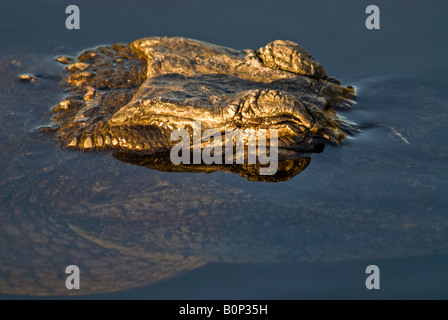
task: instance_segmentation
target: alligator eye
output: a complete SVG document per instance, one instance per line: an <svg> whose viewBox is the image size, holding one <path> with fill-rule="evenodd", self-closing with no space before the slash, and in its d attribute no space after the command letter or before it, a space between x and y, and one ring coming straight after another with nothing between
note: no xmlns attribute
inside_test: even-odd
<svg viewBox="0 0 448 320"><path fill-rule="evenodd" d="M137 40L127 45L104 46L84 52L77 59L59 58L60 62L68 64L65 72L69 73L64 83L69 94L53 111L53 118L59 138L68 146L86 149L105 146L109 148L132 151L137 150L150 154L169 151L172 146L169 133L175 128L195 128L194 123L202 123L202 130L215 129L219 131L242 129L277 129L288 137L283 137L284 147L296 150L310 150L314 144L324 141L340 144L350 132L345 131L345 120L336 113L335 106L349 105L356 96L353 87L344 87L334 78L328 78L322 66L303 48L294 42L281 40L272 42L257 50L236 50L185 38L153 37ZM307 139L303 139L303 132L309 132Z"/></svg>

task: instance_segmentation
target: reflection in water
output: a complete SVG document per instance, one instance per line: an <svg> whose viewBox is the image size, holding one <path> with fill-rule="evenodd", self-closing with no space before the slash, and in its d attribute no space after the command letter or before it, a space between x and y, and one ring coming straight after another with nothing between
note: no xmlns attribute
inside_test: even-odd
<svg viewBox="0 0 448 320"><path fill-rule="evenodd" d="M284 213L274 214L279 207L276 202L268 202L261 212L260 199L243 189L222 181L212 174L196 180L200 175L184 176L164 174L153 170L137 173L138 166L124 166L106 153L100 154L60 151L52 136L28 130L49 113L47 107L57 95L57 78L51 79L37 78L33 84L16 81L17 75L26 70L9 63L10 58L5 57L2 69L0 97L2 113L0 131L0 263L0 293L35 295L57 295L84 294L117 291L145 285L175 276L211 261L247 262L276 261L279 254L286 256L295 241L284 243L274 240L279 227L269 228ZM117 158L128 163L142 165L162 171L201 172L223 171L236 173L250 180L267 181L282 181L290 179L306 168L310 161L309 157L279 161L278 172L272 176L259 176L259 165L209 166L174 166L164 157L150 159L116 154ZM78 265L81 271L81 291L68 291L65 286L65 268L69 265ZM285 245L281 251L272 248Z"/></svg>
<svg viewBox="0 0 448 320"><path fill-rule="evenodd" d="M114 154L118 161L106 153L85 153L63 150L57 146L51 136L25 131L49 115L46 107L57 100L57 83L40 78L33 85L9 81L25 70L11 71L3 64L7 78L0 77L2 121L0 137L0 292L33 295L60 295L83 294L117 291L146 285L170 278L210 262L278 262L352 259L375 257L389 257L446 252L447 219L441 210L446 204L441 194L446 194L446 188L430 170L446 169L446 148L437 144L427 145L428 135L435 141L444 134L434 130L446 120L442 116L446 100L425 102L428 93L387 85L372 92L357 114L367 110L369 100L376 113L380 105L396 107L387 111L386 124L405 134L411 144L404 143L389 130L379 131L373 136L360 135L362 139L341 148L326 150L309 166L311 154L281 159L277 176L260 176L258 166L174 166L165 157L151 158ZM79 266L81 273L81 290L69 292L65 286L65 267L73 264ZM287 181L273 184L250 183L233 175L198 173L216 171L233 172L250 180ZM415 154L426 155L433 165L429 170L415 165ZM412 106L414 117L401 121ZM410 97L400 92L415 92ZM419 197L413 196L417 187Z"/></svg>
<svg viewBox="0 0 448 320"><path fill-rule="evenodd" d="M277 169L275 173L271 175L266 175L260 174L260 168L264 166L259 163L253 164L235 164L231 165L221 164L199 164L197 165L173 164L168 153L163 156L151 157L140 155L135 155L127 153L120 153L116 152L113 157L125 162L146 167L164 172L180 172L203 173L210 173L218 171L234 173L251 181L276 182L287 181L306 169L311 160L309 157L302 157L293 159L279 160L277 163Z"/></svg>
<svg viewBox="0 0 448 320"><path fill-rule="evenodd" d="M44 66L37 72L27 67L37 67L44 59L27 53L29 49L14 51L14 57L0 58L0 293L47 295L66 295L116 291L154 283L183 273L209 262L276 262L398 257L448 252L447 179L447 97L421 86L383 81L364 90L359 108L349 115L359 124L366 120L385 125L369 132L364 132L336 151L331 149L315 158L302 174L311 157L288 159L280 166L282 174L274 178L282 183L251 183L232 174L185 174L181 172L230 171L257 180L258 167L175 167L161 160L115 156L124 162L117 161L108 154L72 152L59 148L51 137L29 131L48 120L51 112L46 108L60 100L56 81L38 76L34 84L13 81L20 73L49 74L54 64ZM69 292L65 287L65 267L74 264L81 269L81 290ZM391 48L384 56L384 68L394 68L393 52L402 59L402 51ZM433 275L424 272L410 273L406 283L416 291L415 274L424 282ZM341 56L332 54L335 67L344 68L346 75L357 72L350 64L339 66ZM294 24L289 30L301 30L315 38L314 45L329 46L307 29ZM304 20L279 17L283 22L268 24L265 28ZM441 70L436 54L429 70ZM146 21L164 28L164 24L138 18L138 29ZM372 38L364 36L366 52L370 52ZM15 44L20 37L15 32L7 33ZM48 43L37 36L35 45L42 46ZM144 165L158 170L151 170L126 163ZM412 265L406 263L404 271L414 270ZM84 34L83 41L96 41ZM291 289L288 283L280 297ZM435 47L419 46L433 52ZM181 170L177 175L163 172ZM351 41L354 37L334 37ZM286 280L279 272L279 281ZM244 30L238 22L234 27Z"/></svg>

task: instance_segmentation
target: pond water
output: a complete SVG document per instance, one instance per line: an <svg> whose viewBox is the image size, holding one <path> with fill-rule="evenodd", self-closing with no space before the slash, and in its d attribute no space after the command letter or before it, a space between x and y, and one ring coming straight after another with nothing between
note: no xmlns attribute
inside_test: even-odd
<svg viewBox="0 0 448 320"><path fill-rule="evenodd" d="M368 30L365 26L367 4L357 1L217 1L161 2L79 1L81 24L79 30L66 30L65 25L67 1L1 1L0 6L0 286L0 299L47 297L71 298L198 299L311 299L354 298L377 299L448 298L448 146L446 142L448 117L448 82L447 3L442 1L418 1L371 2L380 8L380 30ZM240 49L260 47L275 39L288 39L303 45L326 70L345 84L355 86L358 94L357 108L343 112L344 116L366 128L339 147L327 146L322 153L311 155L311 162L304 171L284 182L253 182L228 172L200 173L169 173L121 162L107 152L80 152L62 149L52 135L39 132L38 127L49 122L52 108L64 95L59 83L62 68L54 60L59 55L75 56L86 49L155 35L182 36ZM70 291L65 288L65 267L74 264L81 269L81 289ZM366 290L367 265L377 265L381 273L381 290ZM31 72L39 77L35 83L18 82L17 75Z"/></svg>

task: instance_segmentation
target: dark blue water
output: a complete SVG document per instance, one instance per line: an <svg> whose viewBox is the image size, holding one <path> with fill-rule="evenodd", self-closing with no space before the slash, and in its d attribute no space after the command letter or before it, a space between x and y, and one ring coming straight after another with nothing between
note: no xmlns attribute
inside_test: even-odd
<svg viewBox="0 0 448 320"><path fill-rule="evenodd" d="M403 299L448 298L448 184L448 147L446 142L448 113L448 80L447 5L442 1L361 2L357 1L253 1L125 2L113 1L77 2L81 12L81 30L67 30L65 9L72 1L3 1L0 5L0 82L1 86L0 163L4 169L1 174L0 214L2 250L0 254L0 298L21 298L47 294L45 280L57 273L64 287L64 266L74 263L88 269L95 257L103 263L105 286L111 288L120 274L135 273L132 284L114 293L90 295L96 289L82 287L88 298L193 299L327 299L342 298ZM302 44L329 73L358 89L357 108L343 114L348 118L369 128L350 139L341 147L327 147L322 154L315 155L307 169L290 180L279 183L250 182L236 175L220 172L209 174L164 173L120 162L107 154L80 154L60 149L51 136L39 134L34 128L48 122L50 109L63 95L55 80L60 69L53 61L59 54L75 55L85 49L154 35L185 36L239 49L258 48L275 39L287 39ZM150 240L160 253L192 262L185 268L168 265L157 268L129 254L126 248L147 250ZM380 30L366 30L366 4L377 4L381 10ZM365 268L371 264L378 265L381 272L381 290L367 290ZM170 220L197 231L195 239L176 240ZM43 78L36 85L17 83L14 76L26 72L38 73ZM134 208L133 195L153 196L157 205L144 203L141 211ZM144 222L153 212L168 219L155 226ZM209 204L217 199L224 199L214 212ZM163 280L151 281L156 273L167 274ZM174 235L158 239L162 229ZM14 280L32 272L31 280Z"/></svg>

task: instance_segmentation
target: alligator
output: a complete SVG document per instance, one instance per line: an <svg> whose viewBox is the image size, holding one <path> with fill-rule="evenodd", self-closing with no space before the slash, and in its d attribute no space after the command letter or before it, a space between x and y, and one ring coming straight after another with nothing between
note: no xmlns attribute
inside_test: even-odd
<svg viewBox="0 0 448 320"><path fill-rule="evenodd" d="M155 284L142 294L147 297L179 296L178 290L189 276L184 274L192 270L194 284L200 279L201 288L216 291L222 284L216 272L231 275L232 265L243 263L250 271L236 276L238 284L229 294L238 295L248 274L249 284L266 276L266 263L275 265L275 272L267 275L277 277L282 284L289 277L282 275L284 264L314 261L318 264L307 264L306 271L319 269L319 261L339 261L336 266L347 266L346 260L371 261L387 258L406 258L427 255L446 254L448 228L445 197L437 197L446 191L446 157L448 145L439 143L448 122L445 96L420 84L405 84L395 81L382 81L364 90L363 108L369 121L379 119L405 133L411 144L404 143L396 134L382 126L370 131L369 139L355 139L350 147L321 156L300 179L279 185L260 185L218 175L180 174L168 175L161 171L188 170L181 166L172 167L155 156L133 155L132 161L158 170L123 165L104 152L61 151L50 134L39 135L32 129L46 121L46 108L60 98L60 72L48 55L35 54L18 48L13 56L0 57L0 217L0 294L50 295L80 295L117 291ZM81 290L66 290L67 265L79 265L81 273ZM35 76L30 84L11 80L24 71ZM111 152L118 159L127 161L131 155L128 148L118 152ZM294 170L309 163L295 159L284 162ZM198 170L214 170L215 166L201 166ZM362 117L355 121L363 126ZM413 115L403 118L411 110Z"/></svg>
<svg viewBox="0 0 448 320"><path fill-rule="evenodd" d="M150 37L137 40L128 44L116 44L85 51L76 58L61 56L57 60L66 65L68 75L65 80L65 87L69 95L53 108L52 127L65 147L87 150L113 149L126 154L141 154L152 156L166 154L179 140L170 138L174 130L186 129L192 138L195 122L200 122L202 132L211 128L220 133L264 129L269 139L276 128L279 157L290 160L296 152L310 152L321 150L324 143L341 144L349 133L354 130L354 125L336 112L337 108L352 107L356 94L353 87L342 85L337 79L328 76L323 67L301 46L291 41L276 40L257 50L237 50L201 41L179 37Z"/></svg>

